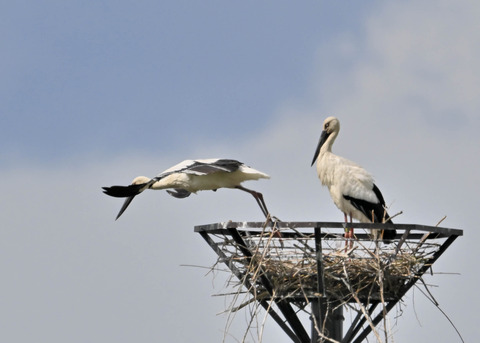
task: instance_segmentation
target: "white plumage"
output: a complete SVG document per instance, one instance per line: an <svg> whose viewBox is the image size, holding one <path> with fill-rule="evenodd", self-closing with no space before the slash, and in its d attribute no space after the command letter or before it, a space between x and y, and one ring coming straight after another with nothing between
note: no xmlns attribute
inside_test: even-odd
<svg viewBox="0 0 480 343"><path fill-rule="evenodd" d="M115 197L123 197L127 198L116 218L117 220L126 209L135 196L148 189L159 190L165 189L172 196L178 198L183 198L187 197L192 193L203 190L211 190L215 191L220 188L233 188L242 190L251 194L256 200L265 216L268 217L268 211L261 193L246 188L240 185L243 181L256 180L263 178L271 178L266 174L249 167L238 161L230 159L200 159L198 160L186 160L166 170L153 178L142 176L136 177L130 186L121 186L103 187L105 194Z"/></svg>
<svg viewBox="0 0 480 343"><path fill-rule="evenodd" d="M318 176L323 185L327 186L330 192L331 197L336 206L344 213L346 223L348 214L350 221L354 218L361 222L369 223L372 222L386 222L391 223L389 216L385 209L385 201L378 187L374 184L374 180L371 174L357 164L332 153L332 146L340 130L340 124L337 118L333 117L329 117L324 121L323 130L312 162L312 166L317 160L317 168ZM393 238L397 232L390 230L384 232L383 237L389 239ZM353 230L346 236L350 237L353 236Z"/></svg>

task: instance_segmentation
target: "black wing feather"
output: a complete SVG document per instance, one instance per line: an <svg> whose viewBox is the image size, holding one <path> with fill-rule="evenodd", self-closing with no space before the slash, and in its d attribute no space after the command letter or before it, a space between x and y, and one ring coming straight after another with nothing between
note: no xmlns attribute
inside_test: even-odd
<svg viewBox="0 0 480 343"><path fill-rule="evenodd" d="M164 178L169 175L176 173L180 173L184 172L186 173L190 172L202 174L206 175L217 172L233 172L239 169L239 168L243 163L236 160L228 159L219 159L213 163L207 163L195 160L193 163L183 168L163 173L153 178L153 180L158 181Z"/></svg>
<svg viewBox="0 0 480 343"><path fill-rule="evenodd" d="M357 199L347 195L342 195L345 199L350 201L353 206L358 210L362 212L370 221L373 215L373 222L382 223L393 223L385 209L385 201L378 187L374 184L372 189L376 196L379 201L378 203L374 203L361 199ZM396 230L385 230L383 237L385 239L393 239L396 234Z"/></svg>
<svg viewBox="0 0 480 343"><path fill-rule="evenodd" d="M221 171L228 172L233 172L237 170L242 163L238 161L234 160L224 159L220 159L211 164L198 161L195 161L195 163L185 168L185 170L198 172L208 174Z"/></svg>

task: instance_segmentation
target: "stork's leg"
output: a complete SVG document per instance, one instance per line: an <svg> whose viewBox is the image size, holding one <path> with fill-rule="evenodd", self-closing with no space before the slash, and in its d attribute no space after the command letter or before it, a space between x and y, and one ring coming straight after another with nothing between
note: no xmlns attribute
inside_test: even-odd
<svg viewBox="0 0 480 343"><path fill-rule="evenodd" d="M348 225L348 223L352 223L352 217L350 214L350 221L348 221L348 218L347 213L344 213L344 218L346 225L347 223L345 230L345 238L353 238L353 228L349 228Z"/></svg>
<svg viewBox="0 0 480 343"><path fill-rule="evenodd" d="M266 218L268 219L269 213L269 212L263 198L263 195L260 193L253 190L248 189L240 185L239 185L234 188L236 188L249 193L254 197Z"/></svg>
<svg viewBox="0 0 480 343"><path fill-rule="evenodd" d="M268 222L270 220L271 220L270 214L264 201L262 193L251 190L244 187L240 185L239 184L236 188L244 191L249 193L254 197L266 218ZM283 248L283 242L281 239L282 235L278 229L274 229L273 231L273 235L279 238L280 238L280 242Z"/></svg>
<svg viewBox="0 0 480 343"><path fill-rule="evenodd" d="M353 247L354 230L353 226L352 228L351 226L350 236L350 240L349 249L352 249ZM353 223L353 219L351 213L350 216L350 223Z"/></svg>
<svg viewBox="0 0 480 343"><path fill-rule="evenodd" d="M354 236L354 229L353 226L350 230L349 234L349 238L353 238ZM353 223L353 219L351 213L350 216L350 223Z"/></svg>
<svg viewBox="0 0 480 343"><path fill-rule="evenodd" d="M344 211L344 220L346 225L345 228L345 233L344 235L346 239L348 236L349 231L348 224L348 218L346 213Z"/></svg>
<svg viewBox="0 0 480 343"><path fill-rule="evenodd" d="M344 211L344 218L345 224L344 233L344 237L347 238L349 230L348 225L348 218L346 213ZM347 252L348 248L348 239L345 239L345 252Z"/></svg>

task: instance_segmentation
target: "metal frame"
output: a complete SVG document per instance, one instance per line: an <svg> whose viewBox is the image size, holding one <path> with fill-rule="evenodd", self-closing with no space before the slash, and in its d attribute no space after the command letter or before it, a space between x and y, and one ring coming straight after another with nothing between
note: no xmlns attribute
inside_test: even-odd
<svg viewBox="0 0 480 343"><path fill-rule="evenodd" d="M322 258L322 238L326 235L321 229L341 229L340 235L346 227L346 223L336 222L278 222L274 223L276 228L280 230L284 238L295 238L302 234L314 234L317 265L317 296L310 299L311 305L311 335L309 335L288 298L271 298L277 306L279 313L264 299L259 301L260 304L290 338L294 343L324 342L326 337L342 343L361 343L373 329L369 325L364 326L367 319L360 311L352 322L345 335L343 335L343 309L340 305L333 313L328 303L334 304L334 300L328 299L326 295ZM349 223L348 228L397 230L396 244L400 247L406 239L423 241L432 240L443 240L439 249L435 252L428 265L424 265L404 286L398 298L385 301L385 306L380 313L374 314L376 308L381 304L379 300L363 304L374 326L380 323L385 313L389 312L414 285L417 281L446 250L458 236L464 235L462 230L413 224L383 224ZM211 236L218 235L232 238L238 245L245 258L250 262L253 255L244 239L247 235L259 235L268 223L260 222L226 222L195 226L194 231L199 233L238 279L253 293L255 288L251 286L243 273L233 265ZM261 271L260 282L272 297L272 285L266 274ZM369 234L356 234L357 239L369 240ZM323 333L319 334L317 328L322 327Z"/></svg>

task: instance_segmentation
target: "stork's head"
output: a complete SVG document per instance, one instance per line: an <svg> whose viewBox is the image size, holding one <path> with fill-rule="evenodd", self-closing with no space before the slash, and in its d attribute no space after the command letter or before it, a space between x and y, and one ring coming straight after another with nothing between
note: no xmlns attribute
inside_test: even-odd
<svg viewBox="0 0 480 343"><path fill-rule="evenodd" d="M151 179L147 177L143 176L138 176L133 180L131 184L134 185L138 185L148 183Z"/></svg>
<svg viewBox="0 0 480 343"><path fill-rule="evenodd" d="M338 119L334 117L329 117L325 119L323 124L323 128L311 165L313 166L319 155L323 146L329 151L331 150L331 147L340 130L340 124Z"/></svg>
<svg viewBox="0 0 480 343"><path fill-rule="evenodd" d="M335 132L338 134L338 133L340 129L340 125L339 121L336 117L330 116L324 120L323 127L323 131L327 132L329 135Z"/></svg>

